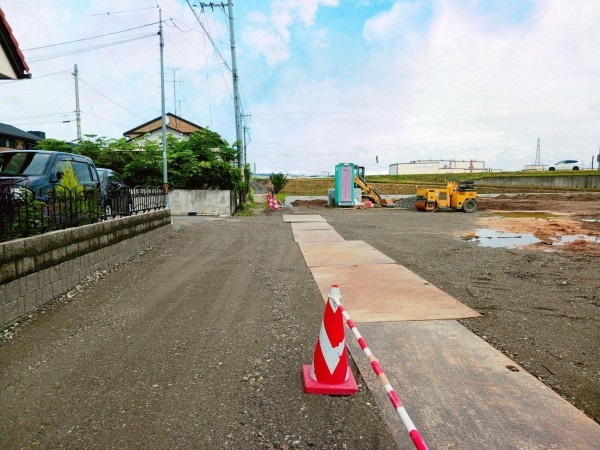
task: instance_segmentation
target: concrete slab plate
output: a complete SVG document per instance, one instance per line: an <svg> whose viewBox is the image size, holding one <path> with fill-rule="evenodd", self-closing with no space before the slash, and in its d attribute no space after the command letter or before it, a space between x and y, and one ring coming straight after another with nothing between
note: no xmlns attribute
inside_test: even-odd
<svg viewBox="0 0 600 450"><path fill-rule="evenodd" d="M429 448L443 449L600 449L600 426L500 352L455 321L431 321L369 324L361 324L358 328L381 365ZM352 334L349 330L345 335L352 355L376 400L400 448L413 448L407 432Z"/></svg>
<svg viewBox="0 0 600 450"><path fill-rule="evenodd" d="M305 222L327 222L322 216L318 215L289 215L283 214L283 219L284 223Z"/></svg>
<svg viewBox="0 0 600 450"><path fill-rule="evenodd" d="M344 241L344 238L335 231L336 230L330 229L332 230L293 230L293 233L295 242L335 242Z"/></svg>
<svg viewBox="0 0 600 450"><path fill-rule="evenodd" d="M449 319L476 317L481 315L428 282L403 266L396 264L372 264L374 265L315 267L309 268L325 300L332 284L339 284L342 296L342 302L355 321L362 322Z"/></svg>
<svg viewBox="0 0 600 450"><path fill-rule="evenodd" d="M308 230L332 230L334 229L329 223L325 222L296 222L291 224L293 231Z"/></svg>
<svg viewBox="0 0 600 450"><path fill-rule="evenodd" d="M394 261L376 249L362 241L345 241L341 242L331 242L327 243L311 242L300 242L299 245L308 267L346 265L373 264L389 264L394 263Z"/></svg>

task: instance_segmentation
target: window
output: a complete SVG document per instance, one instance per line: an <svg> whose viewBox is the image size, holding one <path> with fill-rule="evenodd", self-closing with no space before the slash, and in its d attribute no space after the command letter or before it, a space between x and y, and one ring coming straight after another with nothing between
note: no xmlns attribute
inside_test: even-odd
<svg viewBox="0 0 600 450"><path fill-rule="evenodd" d="M73 168L76 176L79 183L88 183L93 181L92 175L88 164L83 162L72 161Z"/></svg>
<svg viewBox="0 0 600 450"><path fill-rule="evenodd" d="M22 175L26 176L33 175L42 175L51 155L42 153L9 152L5 153L0 153L0 173L6 175Z"/></svg>

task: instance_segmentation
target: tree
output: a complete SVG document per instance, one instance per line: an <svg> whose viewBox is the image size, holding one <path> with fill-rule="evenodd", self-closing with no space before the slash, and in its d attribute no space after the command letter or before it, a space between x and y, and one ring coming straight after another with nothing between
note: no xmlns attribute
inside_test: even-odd
<svg viewBox="0 0 600 450"><path fill-rule="evenodd" d="M288 180L286 175L282 173L271 173L269 177L271 182L273 185L273 190L275 194L279 193L285 186L286 185Z"/></svg>
<svg viewBox="0 0 600 450"><path fill-rule="evenodd" d="M42 150L54 151L71 152L73 151L74 145L61 140L47 138L37 142L36 148Z"/></svg>

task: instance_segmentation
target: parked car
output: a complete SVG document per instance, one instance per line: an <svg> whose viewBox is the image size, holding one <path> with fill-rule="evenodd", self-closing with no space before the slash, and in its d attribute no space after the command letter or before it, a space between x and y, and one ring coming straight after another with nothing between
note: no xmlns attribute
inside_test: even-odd
<svg viewBox="0 0 600 450"><path fill-rule="evenodd" d="M129 188L124 182L122 177L116 172L110 169L104 168L98 168L97 171L100 178L100 202L104 209L106 216L111 217L129 215L133 214L133 199Z"/></svg>
<svg viewBox="0 0 600 450"><path fill-rule="evenodd" d="M570 159L561 161L549 166L549 171L562 170L579 170L583 168L583 164L581 160L574 160Z"/></svg>
<svg viewBox="0 0 600 450"><path fill-rule="evenodd" d="M11 185L17 188L27 188L37 194L44 195L61 183L65 163L71 164L79 183L87 188L98 190L100 186L99 177L93 161L87 157L70 153L40 150L9 150L0 152L0 183L4 185Z"/></svg>

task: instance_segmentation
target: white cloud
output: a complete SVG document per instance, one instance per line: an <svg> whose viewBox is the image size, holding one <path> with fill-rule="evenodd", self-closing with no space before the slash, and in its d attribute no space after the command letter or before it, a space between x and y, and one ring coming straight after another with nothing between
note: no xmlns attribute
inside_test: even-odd
<svg viewBox="0 0 600 450"><path fill-rule="evenodd" d="M244 42L257 53L264 56L269 66L274 66L290 59L290 30L297 22L306 27L314 26L318 9L322 6L337 7L340 0L272 0L270 7L269 16L256 12L250 16L251 25L247 26L243 32ZM323 47L323 42L319 40L319 45Z"/></svg>
<svg viewBox="0 0 600 450"><path fill-rule="evenodd" d="M331 170L337 162L350 161L365 164L373 172L375 154L385 164L424 158L484 159L488 167L518 170L534 161L537 137L542 138L542 160L547 163L571 156L589 161L600 143L600 125L598 118L600 87L599 29L600 3L590 0L567 4L559 0L539 0L529 15L514 21L508 16L473 10L468 2L438 0L432 5L430 19L418 2L397 2L388 11L365 21L363 34L370 47L369 59L337 71L326 79L313 79L310 73L297 72L282 81L278 96L268 105L258 105L258 111L269 125L268 129L255 129L255 141L274 146L263 162L272 170L299 167L309 171ZM428 22L415 22L424 15Z"/></svg>

